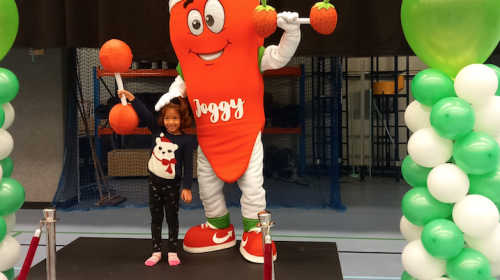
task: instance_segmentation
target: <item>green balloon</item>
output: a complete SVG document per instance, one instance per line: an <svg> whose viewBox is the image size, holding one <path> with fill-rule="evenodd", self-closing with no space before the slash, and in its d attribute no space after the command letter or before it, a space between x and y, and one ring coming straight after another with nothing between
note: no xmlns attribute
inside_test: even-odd
<svg viewBox="0 0 500 280"><path fill-rule="evenodd" d="M405 271L404 271L401 277L401 280L419 280L415 278L410 275Z"/></svg>
<svg viewBox="0 0 500 280"><path fill-rule="evenodd" d="M452 213L453 205L446 203L442 203L434 198L426 187L415 187L407 192L404 196L402 202L402 210L403 214L407 219L410 222L415 225L423 227L430 222L437 219L447 219Z"/></svg>
<svg viewBox="0 0 500 280"><path fill-rule="evenodd" d="M16 4L14 0L2 0L0 3L0 59L1 61L11 48L14 42L17 35L19 23L19 19L18 12ZM1 103L5 102L0 102Z"/></svg>
<svg viewBox="0 0 500 280"><path fill-rule="evenodd" d="M13 162L11 158L9 157L6 158L0 161L0 167L1 165L3 172L3 176L1 177L10 177L13 171Z"/></svg>
<svg viewBox="0 0 500 280"><path fill-rule="evenodd" d="M0 219L0 242L4 239L7 233L7 226L5 221L1 216Z"/></svg>
<svg viewBox="0 0 500 280"><path fill-rule="evenodd" d="M500 166L494 169L494 170L484 174L478 175L471 175L473 174L468 175L470 184L469 194L475 194L484 196L491 200L499 209L500 207Z"/></svg>
<svg viewBox="0 0 500 280"><path fill-rule="evenodd" d="M0 182L0 201L3 203L0 203L0 216L10 215L14 213L21 208L25 200L25 191L21 184L17 181L13 179L9 178L2 178Z"/></svg>
<svg viewBox="0 0 500 280"><path fill-rule="evenodd" d="M444 138L452 140L458 139L466 135L472 131L475 121L475 114L471 105L466 101L457 97L448 97L437 102L432 108L430 116L430 122L437 134Z"/></svg>
<svg viewBox="0 0 500 280"><path fill-rule="evenodd" d="M454 88L454 83L452 79L445 73L439 70L435 69L426 69L419 72L414 78L410 86L412 94L417 101L422 104L426 106L431 107L435 105L439 100L449 97L457 97Z"/></svg>
<svg viewBox="0 0 500 280"><path fill-rule="evenodd" d="M487 173L497 168L500 158L500 148L494 137L482 132L471 132L466 136L457 140L454 145L453 150L453 155L455 162L455 164L468 174L478 175Z"/></svg>
<svg viewBox="0 0 500 280"><path fill-rule="evenodd" d="M420 166L414 162L409 155L405 157L402 163L402 175L405 180L410 186L415 187L427 187L427 178L432 168L427 168Z"/></svg>
<svg viewBox="0 0 500 280"><path fill-rule="evenodd" d="M447 261L446 267L448 274L449 278L453 280L489 280L491 276L491 268L490 264L485 256L476 250L469 248L464 248L456 257L451 259Z"/></svg>
<svg viewBox="0 0 500 280"><path fill-rule="evenodd" d="M15 273L14 268L12 268L6 271L1 272L6 276L8 280L10 280L14 279L15 275Z"/></svg>
<svg viewBox="0 0 500 280"><path fill-rule="evenodd" d="M429 222L422 231L421 240L424 247L429 254L434 257L441 260L447 260L455 257L462 251L464 244L464 239L463 234L457 226L452 222L446 219L436 219L436 220Z"/></svg>
<svg viewBox="0 0 500 280"><path fill-rule="evenodd" d="M19 83L17 77L9 70L4 68L0 68L0 88L2 89L0 92L0 104L7 103L11 101L16 97L19 90Z"/></svg>
<svg viewBox="0 0 500 280"><path fill-rule="evenodd" d="M0 128L4 125L5 121L5 112L2 106L0 106Z"/></svg>
<svg viewBox="0 0 500 280"><path fill-rule="evenodd" d="M451 77L455 77L461 69L468 65L476 63L484 63L494 50L500 41L500 18L497 13L500 9L500 0L452 0L440 1L418 0L402 0L401 15L402 28L409 45L418 57L431 68L435 68L441 70Z"/></svg>
<svg viewBox="0 0 500 280"><path fill-rule="evenodd" d="M423 167L415 163L409 155L405 157L401 166L401 172L403 175L403 177L408 184L413 187L427 187L427 178L432 169L433 168L429 168Z"/></svg>
<svg viewBox="0 0 500 280"><path fill-rule="evenodd" d="M499 87L498 87L496 92L495 94L496 96L500 96L500 68L498 66L491 64L484 64L487 66L492 69L495 73L499 82Z"/></svg>

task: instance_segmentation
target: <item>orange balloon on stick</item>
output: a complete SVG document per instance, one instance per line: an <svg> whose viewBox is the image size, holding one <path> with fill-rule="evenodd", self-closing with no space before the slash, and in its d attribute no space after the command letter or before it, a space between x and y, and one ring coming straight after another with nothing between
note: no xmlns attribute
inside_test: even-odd
<svg viewBox="0 0 500 280"><path fill-rule="evenodd" d="M101 63L106 70L110 72L115 73L126 72L130 68L132 61L132 52L128 45L122 41L116 39L112 39L104 43L100 50L99 56Z"/></svg>
<svg viewBox="0 0 500 280"><path fill-rule="evenodd" d="M123 90L123 83L119 72L127 72L132 62L132 52L128 45L122 41L115 39L113 39L106 42L101 48L99 55L100 60L105 70L114 73L119 90ZM124 95L121 99L122 105L119 104L114 106L110 112L109 117L110 125L117 134L124 135L131 134L133 131L139 124L139 119L134 109L128 103Z"/></svg>
<svg viewBox="0 0 500 280"><path fill-rule="evenodd" d="M139 119L133 107L129 104L125 106L120 104L116 104L111 110L109 116L109 121L111 126L116 133L120 135L125 135L132 134L133 130L137 127L139 123Z"/></svg>
<svg viewBox="0 0 500 280"><path fill-rule="evenodd" d="M125 42L116 39L112 39L103 44L100 50L99 57L104 69L115 74L115 76L119 90L123 90L123 83L119 72L125 72L129 69L132 62L132 52L129 46ZM121 101L124 106L127 104L126 98L123 95Z"/></svg>

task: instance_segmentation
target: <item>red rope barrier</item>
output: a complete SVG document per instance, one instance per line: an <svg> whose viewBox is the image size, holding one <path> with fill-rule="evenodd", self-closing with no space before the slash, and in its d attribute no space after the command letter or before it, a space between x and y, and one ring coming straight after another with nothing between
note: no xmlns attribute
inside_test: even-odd
<svg viewBox="0 0 500 280"><path fill-rule="evenodd" d="M273 256L272 243L268 244L264 244L264 280L274 280L273 273L274 275L273 266Z"/></svg>
<svg viewBox="0 0 500 280"><path fill-rule="evenodd" d="M31 241L29 249L27 255L20 273L17 279L20 280L25 280L27 277L31 267L32 261L33 263L34 256L38 247L38 245L40 240L41 230L37 229Z"/></svg>

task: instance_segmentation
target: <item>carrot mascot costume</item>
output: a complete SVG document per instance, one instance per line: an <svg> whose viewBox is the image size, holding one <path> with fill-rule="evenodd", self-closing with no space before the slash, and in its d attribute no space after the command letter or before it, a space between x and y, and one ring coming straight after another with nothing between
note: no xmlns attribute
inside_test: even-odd
<svg viewBox="0 0 500 280"><path fill-rule="evenodd" d="M242 193L241 202L244 230L240 251L247 260L257 263L263 263L262 239L256 214L266 209L265 191L263 187L263 148L261 136L265 121L263 106L263 98L264 88L262 71L284 67L292 57L300 41L300 25L293 22L299 14L286 12L277 15L277 25L285 31L278 46L263 47L263 39L254 31L253 12L260 3L256 0L170 0L170 31L171 41L180 63L177 69L179 74L167 93L161 97L156 106L157 111L175 97L189 95L190 104L194 112L199 143L198 154L198 178L201 199L203 203L207 219L207 223L191 228L187 233L184 240L184 250L193 253L202 253L229 248L236 245L234 229L231 223L222 190L225 182L232 183L237 181ZM274 247L274 260L278 256Z"/></svg>

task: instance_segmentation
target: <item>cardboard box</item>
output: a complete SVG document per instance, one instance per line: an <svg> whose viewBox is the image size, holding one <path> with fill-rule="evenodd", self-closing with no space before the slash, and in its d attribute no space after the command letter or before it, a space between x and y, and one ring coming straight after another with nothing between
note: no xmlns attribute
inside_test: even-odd
<svg viewBox="0 0 500 280"><path fill-rule="evenodd" d="M115 177L143 176L148 176L148 171L147 167L150 156L150 149L116 149L108 152L108 176Z"/></svg>
<svg viewBox="0 0 500 280"><path fill-rule="evenodd" d="M115 149L115 150L108 152L108 176L115 177L145 176L149 176L147 167L150 156L150 149ZM197 178L197 152L195 151L193 155L193 178Z"/></svg>

